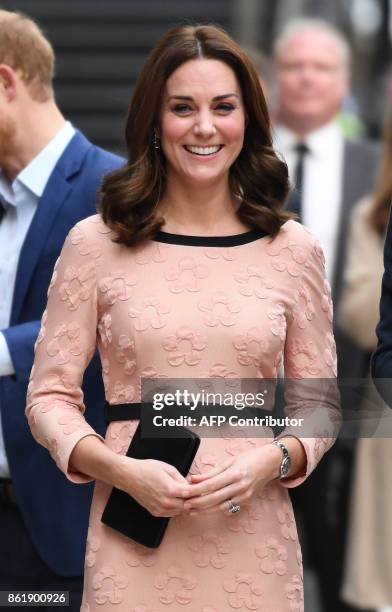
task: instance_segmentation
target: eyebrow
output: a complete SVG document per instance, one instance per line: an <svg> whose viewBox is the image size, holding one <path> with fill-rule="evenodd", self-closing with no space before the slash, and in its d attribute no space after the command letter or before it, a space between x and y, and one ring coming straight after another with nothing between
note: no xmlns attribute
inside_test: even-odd
<svg viewBox="0 0 392 612"><path fill-rule="evenodd" d="M239 99L240 97L238 94L234 93L226 93L228 94L217 95L219 96L215 96L211 99L214 101L217 101L231 97L235 97ZM195 99L191 96L177 95L173 95L168 98L168 102L169 101L173 99L177 99L189 101L193 101Z"/></svg>

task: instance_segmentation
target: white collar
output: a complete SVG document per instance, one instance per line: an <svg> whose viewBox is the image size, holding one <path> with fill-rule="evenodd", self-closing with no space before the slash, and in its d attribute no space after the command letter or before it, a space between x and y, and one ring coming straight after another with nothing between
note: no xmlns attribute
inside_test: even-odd
<svg viewBox="0 0 392 612"><path fill-rule="evenodd" d="M330 146L335 146L337 141L343 140L343 135L339 125L334 119L320 128L308 134L304 141L308 146L312 154L318 156L322 157L326 154L327 150L329 155ZM298 142L298 138L296 134L284 125L278 124L274 131L277 143L277 148L285 152L293 150Z"/></svg>
<svg viewBox="0 0 392 612"><path fill-rule="evenodd" d="M58 161L71 140L75 133L75 129L68 120L52 139L39 153L17 176L11 184L2 171L0 169L0 196L7 202L16 206L15 194L21 186L34 195L37 199L41 197L48 181Z"/></svg>

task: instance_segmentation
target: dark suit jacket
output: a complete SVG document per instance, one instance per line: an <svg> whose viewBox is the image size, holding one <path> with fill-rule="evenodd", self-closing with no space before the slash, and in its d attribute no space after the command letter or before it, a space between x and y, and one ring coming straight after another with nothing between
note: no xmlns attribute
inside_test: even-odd
<svg viewBox="0 0 392 612"><path fill-rule="evenodd" d="M375 385L385 402L392 408L392 216L390 215L387 231L384 249L384 272L382 282L382 293L380 303L380 320L377 326L376 331L378 339L378 346L372 357L372 374Z"/></svg>
<svg viewBox="0 0 392 612"><path fill-rule="evenodd" d="M13 298L10 327L3 330L15 369L15 375L0 378L0 401L3 432L12 479L23 518L36 549L46 564L56 573L66 576L82 575L92 485L77 486L69 482L59 470L45 449L34 441L25 416L26 394L28 380L33 361L33 349L40 325L40 319L47 302L47 292L54 266L68 232L79 220L96 212L96 193L104 173L122 165L122 159L91 144L80 132L76 132L53 171L38 205L20 254ZM104 398L99 361L95 356L85 375L84 388L88 419L93 427L102 432L104 428L102 413Z"/></svg>
<svg viewBox="0 0 392 612"><path fill-rule="evenodd" d="M380 158L380 148L377 144L362 140L355 141L346 139L344 149L343 171L342 200L336 245L337 249L332 286L332 294L335 307L337 308L341 293L346 253L350 217L353 207L366 195L373 191Z"/></svg>
<svg viewBox="0 0 392 612"><path fill-rule="evenodd" d="M367 371L369 362L369 354L360 349L339 327L336 323L343 281L346 259L346 253L350 218L353 207L366 195L373 191L380 157L380 147L370 142L361 140L353 141L346 139L345 141L343 174L342 201L336 244L336 253L332 287L332 293L335 316L335 324L334 329L338 359L338 370L340 378L348 379L364 377Z"/></svg>

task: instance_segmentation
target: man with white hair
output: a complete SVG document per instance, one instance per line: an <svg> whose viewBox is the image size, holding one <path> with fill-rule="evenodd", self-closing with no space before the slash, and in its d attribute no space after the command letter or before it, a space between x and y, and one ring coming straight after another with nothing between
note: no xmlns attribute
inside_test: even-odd
<svg viewBox="0 0 392 612"><path fill-rule="evenodd" d="M287 162L291 179L296 188L289 199L288 207L299 215L299 219L318 237L326 257L326 271L332 286L335 314L339 303L345 259L346 242L350 213L353 205L372 189L379 156L378 147L365 141L352 141L345 138L337 119L349 87L350 65L350 49L342 34L327 22L310 18L303 18L288 23L276 40L274 51L278 94L276 113L275 146ZM338 442L322 462L316 475L293 494L294 504L302 518L310 562L317 571L320 584L322 604L324 612L336 612L352 610L340 600L339 593L343 564L349 483L351 475L352 451ZM335 323L339 377L360 377L365 375L366 360L364 356L339 330Z"/></svg>

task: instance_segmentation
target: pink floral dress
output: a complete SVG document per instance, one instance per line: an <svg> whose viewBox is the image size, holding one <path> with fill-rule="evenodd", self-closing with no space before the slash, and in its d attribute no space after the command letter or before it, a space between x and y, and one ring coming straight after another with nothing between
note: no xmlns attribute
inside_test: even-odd
<svg viewBox="0 0 392 612"><path fill-rule="evenodd" d="M288 221L274 240L255 231L221 238L198 238L159 233L156 239L134 249L113 243L111 232L97 215L78 223L70 232L54 272L47 305L36 347L36 358L31 377L26 414L35 438L48 449L61 470L75 483L88 482L88 476L68 470L69 457L78 440L94 433L83 417L82 374L98 344L107 399L111 404L140 401L140 381L142 377L199 378L275 378L279 367L283 365L286 377L324 379L336 376L336 359L332 329L332 311L329 287L325 278L323 253L312 235L295 221ZM302 439L307 457L306 474L296 479L275 482L257 491L250 504L228 518L223 513L195 516L183 515L172 519L160 548L149 550L102 524L100 518L112 488L101 482L96 483L90 518L85 565L85 584L82 611L158 612L227 612L231 610L273 612L302 612L303 594L301 552L292 508L287 488L302 483L332 443L339 412L338 404L317 402L313 436ZM229 457L272 441L271 437L203 438L191 471L201 473ZM125 453L137 424L134 420L110 423L104 442L116 453ZM287 401L286 412L297 417L309 410L292 398Z"/></svg>

